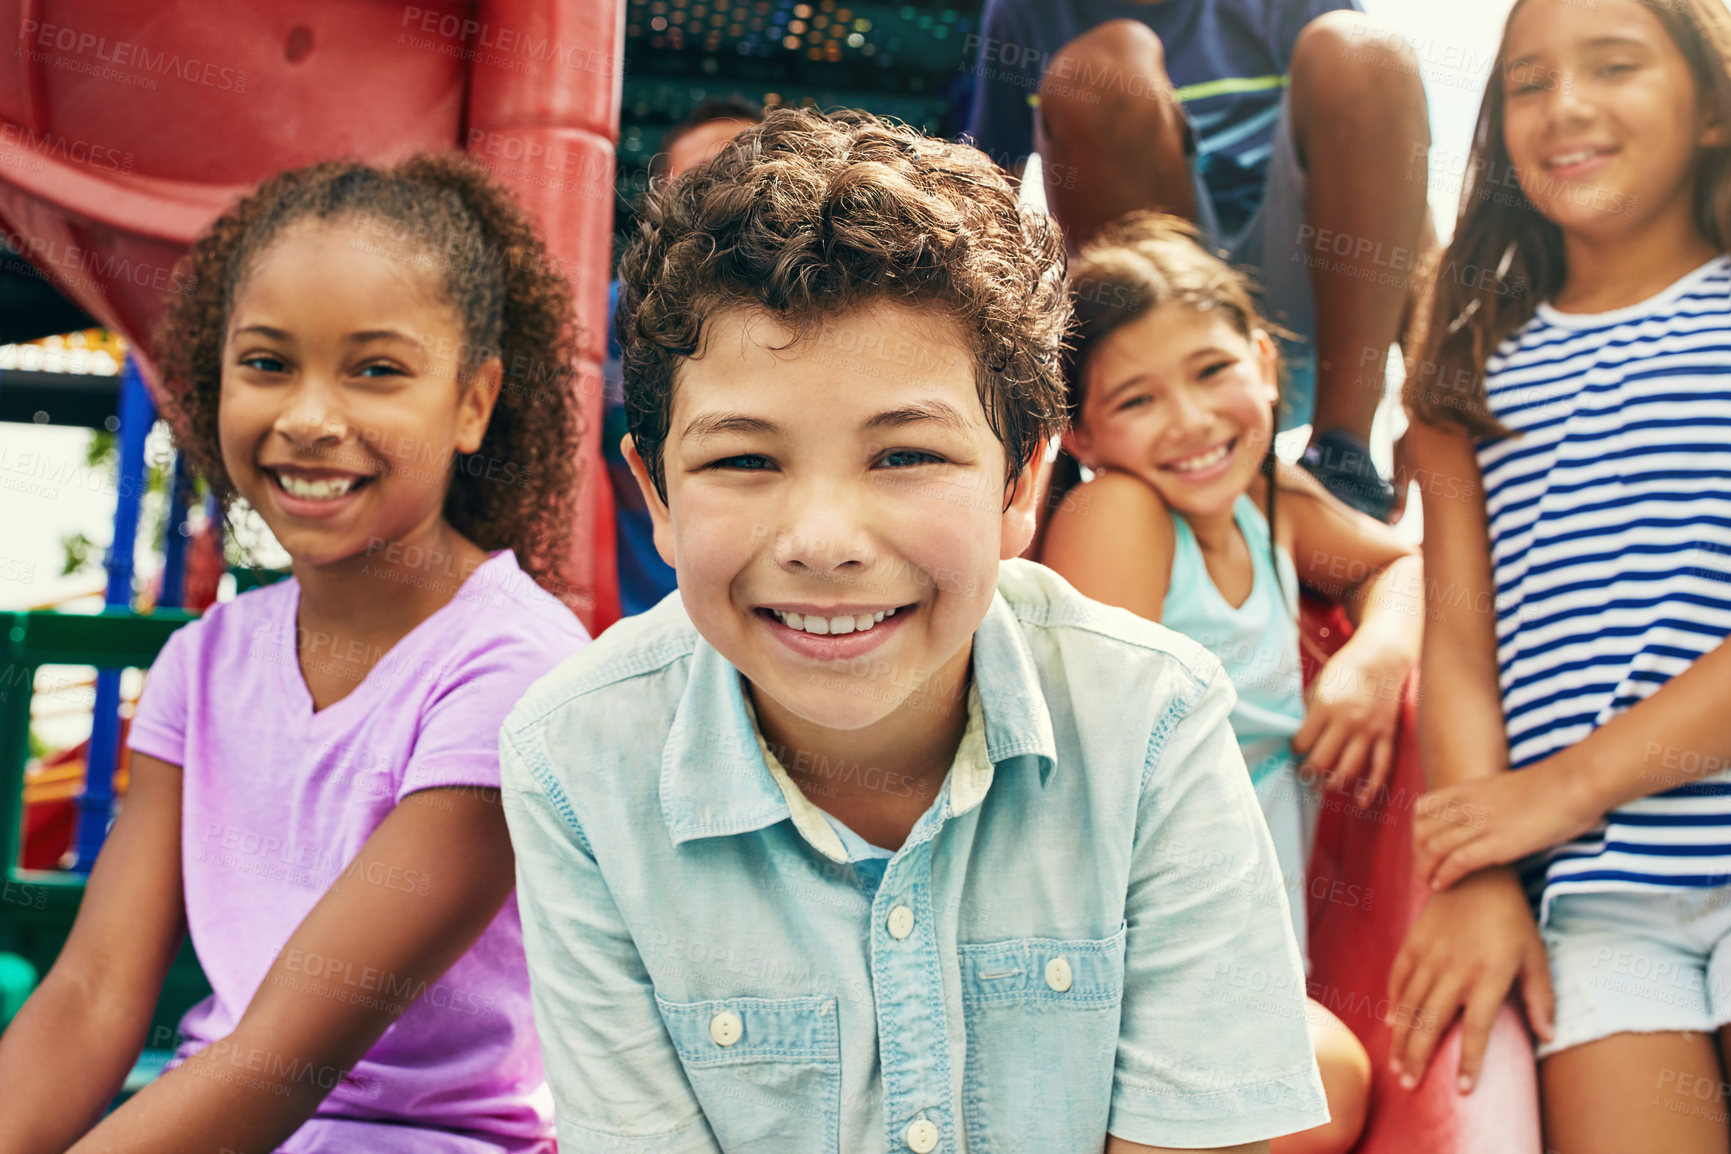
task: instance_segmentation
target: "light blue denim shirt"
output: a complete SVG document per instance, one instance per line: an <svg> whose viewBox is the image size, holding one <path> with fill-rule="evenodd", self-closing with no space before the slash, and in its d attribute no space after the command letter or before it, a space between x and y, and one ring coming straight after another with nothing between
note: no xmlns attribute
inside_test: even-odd
<svg viewBox="0 0 1731 1154"><path fill-rule="evenodd" d="M1001 565L997 593L973 640L970 730L949 777L872 889L832 825L797 814L760 744L739 673L694 630L677 595L613 628L535 685L502 727L502 768L535 1009L562 1149L587 1154L880 1154L906 1152L1100 1154L1109 1132L1143 1144L1200 1148L1243 1143L1320 1125L1328 1115L1305 1021L1303 976L1268 835L1228 720L1235 695L1218 662L1200 646L1154 623L1084 598L1052 571L1019 559Z"/></svg>

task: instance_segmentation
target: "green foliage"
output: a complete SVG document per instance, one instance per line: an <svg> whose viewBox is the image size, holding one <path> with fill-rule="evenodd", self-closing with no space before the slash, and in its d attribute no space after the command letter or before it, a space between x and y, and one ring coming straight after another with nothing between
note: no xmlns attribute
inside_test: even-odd
<svg viewBox="0 0 1731 1154"><path fill-rule="evenodd" d="M60 541L63 551L63 561L60 576L69 576L101 563L102 546L80 531L62 537Z"/></svg>
<svg viewBox="0 0 1731 1154"><path fill-rule="evenodd" d="M147 458L147 481L139 525L143 539L160 550L168 519L168 489L172 476L172 454L158 459ZM61 576L68 576L101 568L108 545L93 540L81 531L62 536L63 562ZM86 467L112 474L118 469L119 445L117 434L104 430L95 430L90 435L85 454ZM202 501L206 486L195 482L195 502Z"/></svg>
<svg viewBox="0 0 1731 1154"><path fill-rule="evenodd" d="M118 442L116 434L105 430L96 430L91 435L86 448L85 465L91 468L112 467L117 460Z"/></svg>

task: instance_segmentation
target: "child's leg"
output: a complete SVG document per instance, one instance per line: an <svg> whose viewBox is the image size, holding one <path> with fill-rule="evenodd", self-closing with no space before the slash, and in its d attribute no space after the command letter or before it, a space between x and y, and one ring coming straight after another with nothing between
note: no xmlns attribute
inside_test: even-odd
<svg viewBox="0 0 1731 1154"><path fill-rule="evenodd" d="M1042 80L1037 131L1044 166L1048 207L1062 224L1071 251L1102 225L1133 210L1154 208L1195 220L1198 207L1186 146L1188 127L1166 71L1163 45L1153 31L1137 20L1118 19L1096 26L1055 52Z"/></svg>
<svg viewBox="0 0 1731 1154"><path fill-rule="evenodd" d="M1540 1073L1546 1147L1560 1154L1627 1154L1649 1151L1671 1154L1725 1154L1730 1149L1719 1056L1710 1033L1623 1033L1566 1049L1543 1060Z"/></svg>
<svg viewBox="0 0 1731 1154"><path fill-rule="evenodd" d="M1314 999L1306 999L1307 1020L1331 1116L1326 1124L1275 1140L1270 1154L1346 1154L1356 1142L1365 1123L1373 1078L1370 1059L1361 1042L1341 1020ZM1272 838L1287 894L1289 908L1307 972L1309 968L1305 873L1314 840L1317 809L1314 788L1301 779L1290 762L1257 782L1255 790Z"/></svg>
<svg viewBox="0 0 1731 1154"><path fill-rule="evenodd" d="M1307 1004L1308 1022L1331 1116L1329 1123L1273 1140L1270 1154L1347 1154L1357 1142L1366 1121L1372 1080L1371 1062L1362 1044L1344 1023L1319 1003L1311 999Z"/></svg>
<svg viewBox="0 0 1731 1154"><path fill-rule="evenodd" d="M1314 304L1317 375L1313 426L1317 434L1341 429L1367 444L1374 415L1383 394L1386 356L1396 337L1424 223L1427 203L1429 130L1426 101L1416 57L1404 39L1353 12L1335 11L1313 20L1298 38L1291 67L1292 129L1306 176L1306 242ZM1268 238L1270 257L1281 258L1285 238Z"/></svg>
<svg viewBox="0 0 1731 1154"><path fill-rule="evenodd" d="M1557 998L1554 1042L1539 1047L1541 1098L1547 1147L1561 1154L1623 1154L1630 1151L1663 1151L1667 1154L1731 1154L1731 1142L1715 1028L1725 1020L1719 948L1731 919L1723 890L1569 893L1553 898L1544 934Z"/></svg>

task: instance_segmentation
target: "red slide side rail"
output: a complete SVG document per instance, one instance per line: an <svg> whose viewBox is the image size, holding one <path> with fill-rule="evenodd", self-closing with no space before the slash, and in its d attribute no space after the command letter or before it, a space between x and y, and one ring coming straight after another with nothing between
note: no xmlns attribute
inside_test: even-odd
<svg viewBox="0 0 1731 1154"><path fill-rule="evenodd" d="M1411 1010L1390 1005L1386 980L1396 954L1429 895L1414 868L1411 814L1416 799L1425 791L1414 723L1418 681L1416 671L1406 685L1396 765L1384 797L1362 811L1340 795L1326 794L1307 882L1310 920L1310 995L1346 1022L1368 1048L1375 1074L1370 1117L1355 1154L1542 1154L1537 1082L1531 1041L1519 1008L1507 1002L1496 1020L1478 1085L1472 1095L1462 1096L1454 1086L1461 1037L1458 1024L1445 1035L1421 1084L1413 1091L1403 1090L1386 1066L1393 1019ZM1307 680L1350 633L1350 626L1339 609L1305 597L1302 615Z"/></svg>
<svg viewBox="0 0 1731 1154"><path fill-rule="evenodd" d="M190 0L0 0L0 26L14 30L15 51L0 56L0 231L63 294L139 348L149 377L149 335L167 295L185 289L173 267L195 236L222 208L277 170L342 156L389 164L419 150L467 147L490 166L540 221L552 253L572 277L585 339L579 373L585 429L572 571L585 624L596 633L619 616L611 501L599 450L606 302L622 51L621 4L595 0L494 0L393 5L326 0L217 6ZM529 163L510 163L507 154L532 156Z"/></svg>

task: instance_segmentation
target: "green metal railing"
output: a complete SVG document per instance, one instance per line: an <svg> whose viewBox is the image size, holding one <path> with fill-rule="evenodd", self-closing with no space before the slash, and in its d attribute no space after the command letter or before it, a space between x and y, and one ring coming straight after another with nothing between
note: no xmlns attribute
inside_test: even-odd
<svg viewBox="0 0 1731 1154"><path fill-rule="evenodd" d="M0 959L0 983L10 988L0 992L0 1027L15 1013L33 975L45 974L64 944L81 903L86 877L80 872L24 869L19 866L23 823L23 777L29 758L30 707L37 668L46 665L77 665L111 669L148 668L174 630L194 619L194 614L164 609L148 615L112 609L91 616L48 611L0 612ZM160 1047L172 1041L175 1025L183 1011L210 991L189 942L184 945L166 980L148 1045ZM113 773L111 766L87 766L87 773Z"/></svg>

